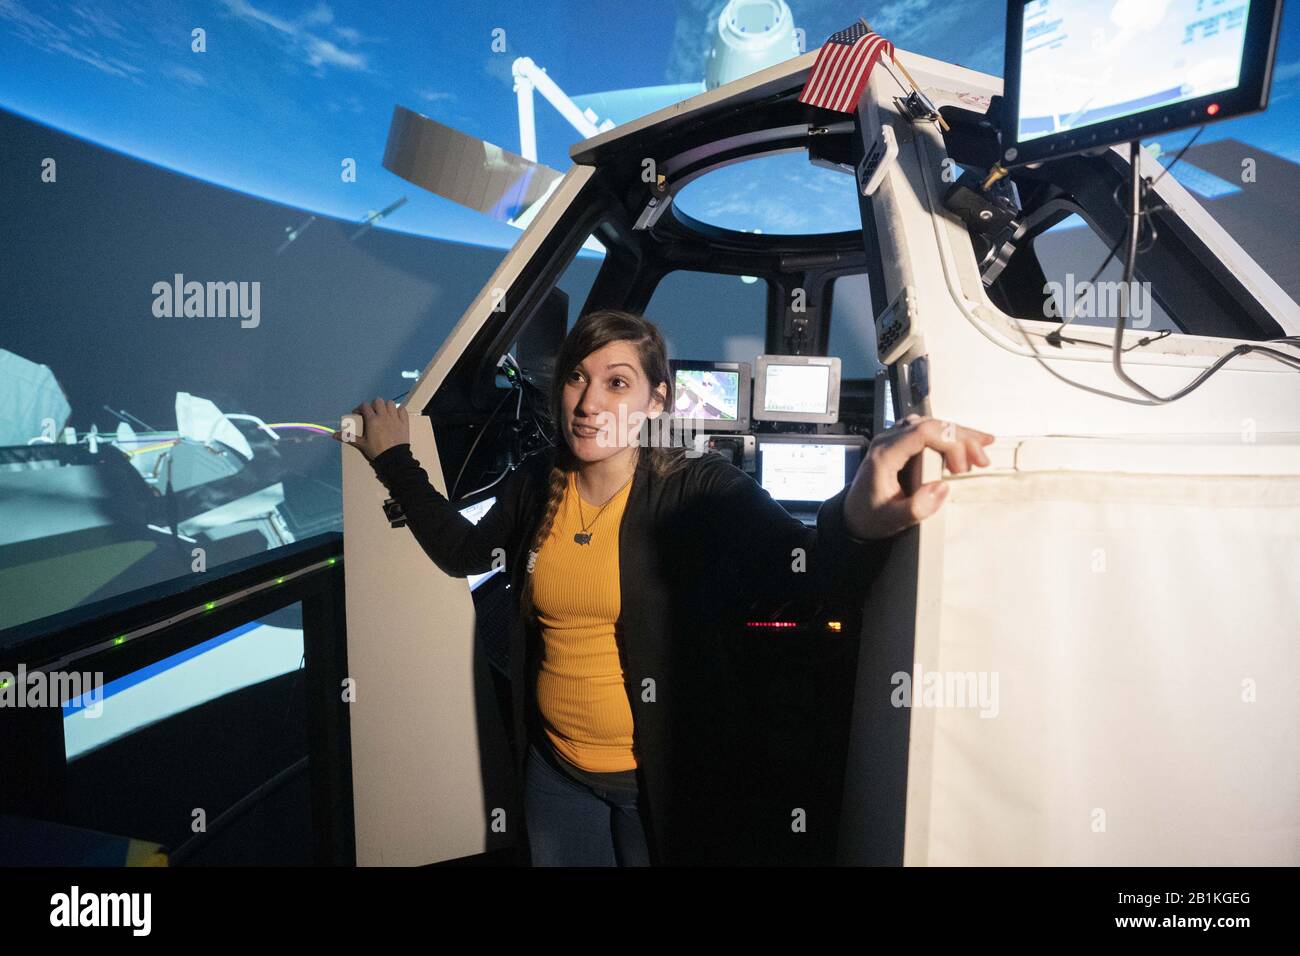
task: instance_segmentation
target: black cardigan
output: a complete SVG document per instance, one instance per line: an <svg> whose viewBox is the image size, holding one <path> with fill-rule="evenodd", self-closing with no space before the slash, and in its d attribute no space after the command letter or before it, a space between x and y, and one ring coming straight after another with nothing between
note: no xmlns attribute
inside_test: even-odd
<svg viewBox="0 0 1300 956"><path fill-rule="evenodd" d="M645 454L638 463L618 533L622 609L615 628L634 722L633 746L640 789L639 808L656 865L712 862L729 810L712 771L726 755L728 743L717 736L718 721L709 712L710 695L725 678L712 651L720 628L736 623L755 601L803 600L833 604L860 612L868 588L885 560L893 539L860 541L849 536L842 515L847 487L820 506L815 531L789 514L752 477L715 452L707 452L664 480L655 475ZM533 615L525 621L518 597L527 571L527 552L544 508L552 454L534 455L499 482L496 503L476 526L432 486L405 442L378 455L370 464L402 509L416 541L443 572L459 578L491 569L495 549L502 549L515 598L509 639L517 804L522 809L523 764L529 738L537 739L536 677L541 658L541 637ZM517 840L526 840L526 820Z"/></svg>

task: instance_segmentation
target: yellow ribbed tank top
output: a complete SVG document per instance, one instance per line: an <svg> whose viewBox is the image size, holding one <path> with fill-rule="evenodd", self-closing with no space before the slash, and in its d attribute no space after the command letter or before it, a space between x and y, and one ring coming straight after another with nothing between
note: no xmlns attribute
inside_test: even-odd
<svg viewBox="0 0 1300 956"><path fill-rule="evenodd" d="M545 732L558 752L576 766L595 773L636 769L637 764L632 751L633 720L615 638L615 625L620 613L619 528L631 486L630 480L602 509L583 500L580 511L593 538L583 545L573 539L582 530L574 472L570 472L566 492L554 518L551 533L538 552L533 574L533 600L543 640L543 659L538 673L537 698Z"/></svg>

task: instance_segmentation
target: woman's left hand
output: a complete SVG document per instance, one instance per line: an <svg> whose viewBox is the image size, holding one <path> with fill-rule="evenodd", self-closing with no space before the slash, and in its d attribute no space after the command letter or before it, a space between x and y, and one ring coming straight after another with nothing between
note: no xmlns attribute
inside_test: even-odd
<svg viewBox="0 0 1300 956"><path fill-rule="evenodd" d="M955 474L966 473L974 464L985 468L990 462L982 448L996 439L992 434L911 413L893 428L874 436L845 500L845 521L850 534L859 539L887 538L918 523L937 511L946 497L947 485L942 479L923 485L911 494L905 494L898 475L911 459L927 447L942 453L948 470Z"/></svg>

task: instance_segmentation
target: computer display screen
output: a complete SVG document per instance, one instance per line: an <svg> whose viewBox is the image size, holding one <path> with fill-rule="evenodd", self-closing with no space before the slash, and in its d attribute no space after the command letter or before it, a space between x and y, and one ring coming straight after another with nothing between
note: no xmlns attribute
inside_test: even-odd
<svg viewBox="0 0 1300 956"><path fill-rule="evenodd" d="M763 412L787 412L818 415L827 414L831 368L826 365L787 365L771 364L766 367L765 394Z"/></svg>
<svg viewBox="0 0 1300 956"><path fill-rule="evenodd" d="M1021 31L1018 136L1020 143L1105 122L1235 88L1240 83L1250 0L1035 0L1025 6Z"/></svg>
<svg viewBox="0 0 1300 956"><path fill-rule="evenodd" d="M778 502L821 502L836 494L846 485L850 467L856 468L861 454L861 446L840 443L759 441L760 484Z"/></svg>
<svg viewBox="0 0 1300 956"><path fill-rule="evenodd" d="M678 368L675 373L674 415L686 419L734 422L738 420L740 396L740 375L739 371Z"/></svg>

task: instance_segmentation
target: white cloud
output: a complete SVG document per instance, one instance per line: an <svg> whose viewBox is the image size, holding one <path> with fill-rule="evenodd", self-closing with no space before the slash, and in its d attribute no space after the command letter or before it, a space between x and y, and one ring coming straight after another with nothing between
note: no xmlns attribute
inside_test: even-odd
<svg viewBox="0 0 1300 956"><path fill-rule="evenodd" d="M83 14L82 20L75 21L76 35L60 25L30 10L19 0L0 0L0 19L12 25L13 35L39 49L70 57L109 75L139 82L136 76L144 70L116 56L102 52L85 41L91 39L107 38L111 40L120 33L120 28L109 18Z"/></svg>
<svg viewBox="0 0 1300 956"><path fill-rule="evenodd" d="M892 34L909 35L927 24L927 19L921 16L930 5L931 0L896 0L881 8L876 14L868 19L873 30L892 40Z"/></svg>
<svg viewBox="0 0 1300 956"><path fill-rule="evenodd" d="M304 22L314 24L330 24L333 20L333 13L327 4L320 3L304 17Z"/></svg>
<svg viewBox="0 0 1300 956"><path fill-rule="evenodd" d="M266 25L284 34L293 35L296 31L295 27L289 22L256 8L243 0L223 0L224 4L234 15Z"/></svg>
<svg viewBox="0 0 1300 956"><path fill-rule="evenodd" d="M104 57L92 50L75 47L63 41L51 41L47 48L54 52L59 52L81 61L107 74L126 78L130 78L143 71L139 68L112 57Z"/></svg>
<svg viewBox="0 0 1300 956"><path fill-rule="evenodd" d="M314 67L324 63L351 69L365 69L366 61L364 56L342 50L330 41L311 36L307 41L308 60Z"/></svg>
<svg viewBox="0 0 1300 956"><path fill-rule="evenodd" d="M989 34L991 25L1000 38L1005 5L995 0L971 0L937 3L932 0L893 0L867 19L872 28L901 48L931 55L939 38L980 37Z"/></svg>
<svg viewBox="0 0 1300 956"><path fill-rule="evenodd" d="M328 4L320 3L298 19L290 21L262 10L246 0L221 0L229 12L238 18L268 27L279 34L289 52L303 59L321 74L323 65L354 71L367 71L368 61L364 54L344 49L313 31L312 27L333 25L334 15ZM362 42L361 34L351 28L331 26L335 35L345 42Z"/></svg>
<svg viewBox="0 0 1300 956"><path fill-rule="evenodd" d="M125 32L122 26L109 15L102 11L93 9L81 4L73 4L70 11L79 18L79 22L72 22L68 24L69 28L83 36L96 35L120 41L124 36Z"/></svg>
<svg viewBox="0 0 1300 956"><path fill-rule="evenodd" d="M163 68L166 74L193 86L208 86L206 77L197 70L187 67L173 64Z"/></svg>

